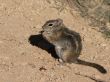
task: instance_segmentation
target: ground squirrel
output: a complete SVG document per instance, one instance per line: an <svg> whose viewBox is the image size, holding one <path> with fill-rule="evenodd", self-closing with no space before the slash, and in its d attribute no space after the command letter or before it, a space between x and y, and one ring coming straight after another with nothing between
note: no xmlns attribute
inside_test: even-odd
<svg viewBox="0 0 110 82"><path fill-rule="evenodd" d="M69 63L75 63L84 65L93 67L100 71L102 73L106 73L107 71L100 65L93 63L88 62L81 60L78 58L80 54L82 49L82 45L81 38L79 34L80 33L78 33L74 31L69 30L64 24L62 19L58 18L59 19L52 20L48 20L42 27L43 29L41 33L44 39L45 39L49 42L55 46L55 50L60 60L62 60L62 62Z"/></svg>

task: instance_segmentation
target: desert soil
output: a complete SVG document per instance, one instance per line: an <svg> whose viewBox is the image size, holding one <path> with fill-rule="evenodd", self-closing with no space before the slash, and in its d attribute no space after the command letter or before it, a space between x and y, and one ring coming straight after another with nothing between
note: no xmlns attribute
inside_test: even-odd
<svg viewBox="0 0 110 82"><path fill-rule="evenodd" d="M85 75L106 81L106 82L110 82L110 40L104 38L102 34L99 32L95 30L85 22L87 20L85 20L80 16L78 12L73 9L70 9L67 4L63 4L50 0L0 0L0 82L96 82L96 81L82 75ZM94 68L86 66L74 64L62 65L58 64L60 63L53 57L52 57L50 53L43 49L30 43L30 39L29 39L32 35L37 36L42 29L42 26L47 20L52 19L57 19L55 18L60 18L64 20L65 25L72 30L79 32L82 38L83 43L83 47L82 52L80 56L80 59L82 59L86 61L93 62L101 65L107 70L107 74L103 74ZM42 40L38 40L39 38L34 39L34 40L39 41L39 45ZM77 75L77 73L83 74L81 75ZM44 46L47 47L49 46Z"/></svg>

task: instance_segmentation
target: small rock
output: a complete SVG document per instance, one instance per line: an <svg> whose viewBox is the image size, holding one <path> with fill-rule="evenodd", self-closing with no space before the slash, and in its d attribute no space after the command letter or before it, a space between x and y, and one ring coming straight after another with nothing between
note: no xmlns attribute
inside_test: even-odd
<svg viewBox="0 0 110 82"><path fill-rule="evenodd" d="M43 66L38 69L41 71L43 71L48 70Z"/></svg>

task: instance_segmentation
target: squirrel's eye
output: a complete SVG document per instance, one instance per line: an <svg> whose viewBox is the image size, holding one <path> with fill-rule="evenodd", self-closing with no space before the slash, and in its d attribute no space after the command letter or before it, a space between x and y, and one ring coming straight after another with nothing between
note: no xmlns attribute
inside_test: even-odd
<svg viewBox="0 0 110 82"><path fill-rule="evenodd" d="M50 23L48 26L52 26L53 24Z"/></svg>

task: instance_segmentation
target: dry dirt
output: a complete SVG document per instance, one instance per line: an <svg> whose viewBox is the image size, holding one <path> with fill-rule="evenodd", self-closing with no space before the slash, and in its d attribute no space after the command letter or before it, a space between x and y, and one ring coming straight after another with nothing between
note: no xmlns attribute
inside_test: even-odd
<svg viewBox="0 0 110 82"><path fill-rule="evenodd" d="M53 0L4 0L0 0L0 82L96 82L96 81L89 78L90 77L83 76L85 75L110 82L110 41L105 39L100 32L98 32L87 25L84 19L80 17L79 13L78 13L73 9L71 9L65 4L58 3ZM43 41L42 40L38 35L41 30L42 30L42 26L47 20L51 19L55 19L57 18L61 18L65 21L64 22L70 29L80 33L81 36L83 41L83 49L80 58L87 61L96 63L102 65L107 70L107 74L103 74L91 67L81 65L73 64L69 64L65 66L59 65L59 63L53 56L44 49L48 49L49 46L44 46L44 48L37 47L42 44L46 45L44 44L46 43L39 43ZM80 73L82 75L77 75L76 73ZM40 45L31 45L33 44L37 44L37 43Z"/></svg>

